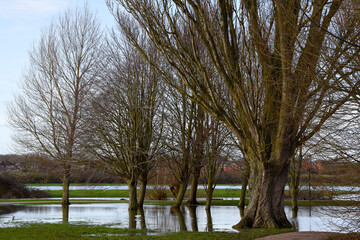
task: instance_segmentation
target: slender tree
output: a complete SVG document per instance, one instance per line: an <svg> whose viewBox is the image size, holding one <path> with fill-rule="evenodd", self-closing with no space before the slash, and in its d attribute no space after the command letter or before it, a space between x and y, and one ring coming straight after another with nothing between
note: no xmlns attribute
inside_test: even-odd
<svg viewBox="0 0 360 240"><path fill-rule="evenodd" d="M196 199L197 194L198 186L201 170L205 163L204 158L205 160L204 153L204 147L206 139L205 138L204 126L205 122L205 114L201 107L197 106L195 110L194 125L194 135L192 143L192 153L193 157L190 165L190 169L192 177L190 193L187 203L187 205L192 206L199 204Z"/></svg>
<svg viewBox="0 0 360 240"><path fill-rule="evenodd" d="M31 152L45 156L60 165L63 188L62 205L69 205L69 185L71 168L75 162L84 158L82 145L86 131L84 117L94 81L98 78L99 72L97 67L101 58L102 35L98 21L85 5L82 9L69 10L58 17L43 31L39 42L34 46L29 55L30 64L23 76L22 94L17 95L9 109L10 124L17 130L18 134L15 139L21 148Z"/></svg>
<svg viewBox="0 0 360 240"><path fill-rule="evenodd" d="M355 77L360 68L354 64L360 52L359 41L360 37L358 13L348 9L357 2L352 0L322 0L314 1L296 0L286 1L248 0L244 1L186 0L112 0L107 3L118 18L130 19L128 12L151 38L171 66L176 69L183 82L191 91L190 95L177 86L169 72L162 71L163 76L174 87L200 105L203 109L223 122L231 129L245 149L249 161L250 171L251 199L244 216L235 228L251 227L282 228L291 226L284 213L284 188L295 149L303 144L319 131L324 124L342 105L348 101L353 91L359 87L360 81ZM214 66L231 101L224 101L224 94L219 94L213 80L208 74L208 63ZM134 28L125 20L121 26L130 42L143 52L136 40ZM205 54L198 54L205 45ZM348 92L340 91L339 87L346 88ZM117 4L121 5L125 11L117 8ZM142 55L149 60L149 55Z"/></svg>
<svg viewBox="0 0 360 240"><path fill-rule="evenodd" d="M113 32L109 42L103 68L104 78L98 84L98 91L92 102L92 106L90 109L92 118L88 122L92 133L89 138L89 148L100 160L99 165L101 165L108 171L127 181L129 188L129 210L134 210L143 205L149 171L154 164L154 158L158 149L158 144L161 134L162 119L160 81L157 71L148 64L132 46L120 40L119 33ZM147 54L151 54L154 60L158 58L156 49L149 44L146 48ZM141 188L138 197L137 188L139 181Z"/></svg>
<svg viewBox="0 0 360 240"><path fill-rule="evenodd" d="M175 90L170 88L167 92L167 105L165 113L166 113L164 131L164 143L168 157L167 161L170 172L171 172L175 182L173 192L175 200L173 207L175 208L179 208L183 201L191 173L191 167L193 160L193 146L194 128L196 105L184 96L180 94ZM185 86L183 86L184 90Z"/></svg>
<svg viewBox="0 0 360 240"><path fill-rule="evenodd" d="M230 130L225 126L217 119L213 117L206 113L206 120L204 125L205 143L204 155L205 161L203 172L206 179L206 210L210 209L213 196L213 192L216 186L218 179L223 171L223 167L229 163L228 158L229 158L228 153L231 149L228 144L229 138L231 134Z"/></svg>

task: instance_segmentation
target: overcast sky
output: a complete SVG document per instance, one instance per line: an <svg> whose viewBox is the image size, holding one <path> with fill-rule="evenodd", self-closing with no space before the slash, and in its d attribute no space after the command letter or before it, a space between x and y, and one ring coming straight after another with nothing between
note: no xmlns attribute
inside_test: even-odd
<svg viewBox="0 0 360 240"><path fill-rule="evenodd" d="M49 24L52 19L68 8L73 8L77 6L82 6L86 1L90 9L96 13L99 19L105 26L112 27L114 21L105 4L105 0L12 0L0 0L0 154L5 154L14 153L12 139L11 137L13 133L7 122L8 117L6 109L16 93L19 92L19 87L21 80L22 70L26 67L28 56L28 51L32 45L39 39L41 29Z"/></svg>

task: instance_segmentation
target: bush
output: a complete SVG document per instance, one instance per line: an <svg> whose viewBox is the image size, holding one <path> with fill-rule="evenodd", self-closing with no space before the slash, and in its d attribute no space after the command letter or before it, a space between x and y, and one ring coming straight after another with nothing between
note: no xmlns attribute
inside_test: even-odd
<svg viewBox="0 0 360 240"><path fill-rule="evenodd" d="M31 190L25 187L25 185L24 185L19 182L14 178L7 174L0 174L0 198L7 198L5 199L14 198L39 198L50 197L48 196L50 195L45 192L38 190Z"/></svg>
<svg viewBox="0 0 360 240"><path fill-rule="evenodd" d="M168 190L162 187L156 187L153 189L148 189L146 193L146 199L151 200L167 200L168 198Z"/></svg>

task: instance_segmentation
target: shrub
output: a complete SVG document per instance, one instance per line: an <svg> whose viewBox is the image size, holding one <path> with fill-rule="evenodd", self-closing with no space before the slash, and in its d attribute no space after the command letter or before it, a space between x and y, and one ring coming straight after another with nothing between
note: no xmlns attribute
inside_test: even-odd
<svg viewBox="0 0 360 240"><path fill-rule="evenodd" d="M153 189L148 189L146 193L146 199L151 200L167 200L168 198L168 190L163 187L156 187Z"/></svg>
<svg viewBox="0 0 360 240"><path fill-rule="evenodd" d="M13 198L40 198L49 197L49 195L45 192L37 190L31 190L29 189L24 185L19 182L14 178L7 174L0 174L0 198L8 198L6 199Z"/></svg>

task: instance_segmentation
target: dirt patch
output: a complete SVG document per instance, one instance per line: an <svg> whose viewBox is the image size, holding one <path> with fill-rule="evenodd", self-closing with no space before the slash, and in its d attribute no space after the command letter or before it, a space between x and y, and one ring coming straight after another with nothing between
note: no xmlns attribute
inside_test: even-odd
<svg viewBox="0 0 360 240"><path fill-rule="evenodd" d="M287 233L272 235L260 238L255 239L257 240L323 240L337 233L329 232L289 232L291 233Z"/></svg>

